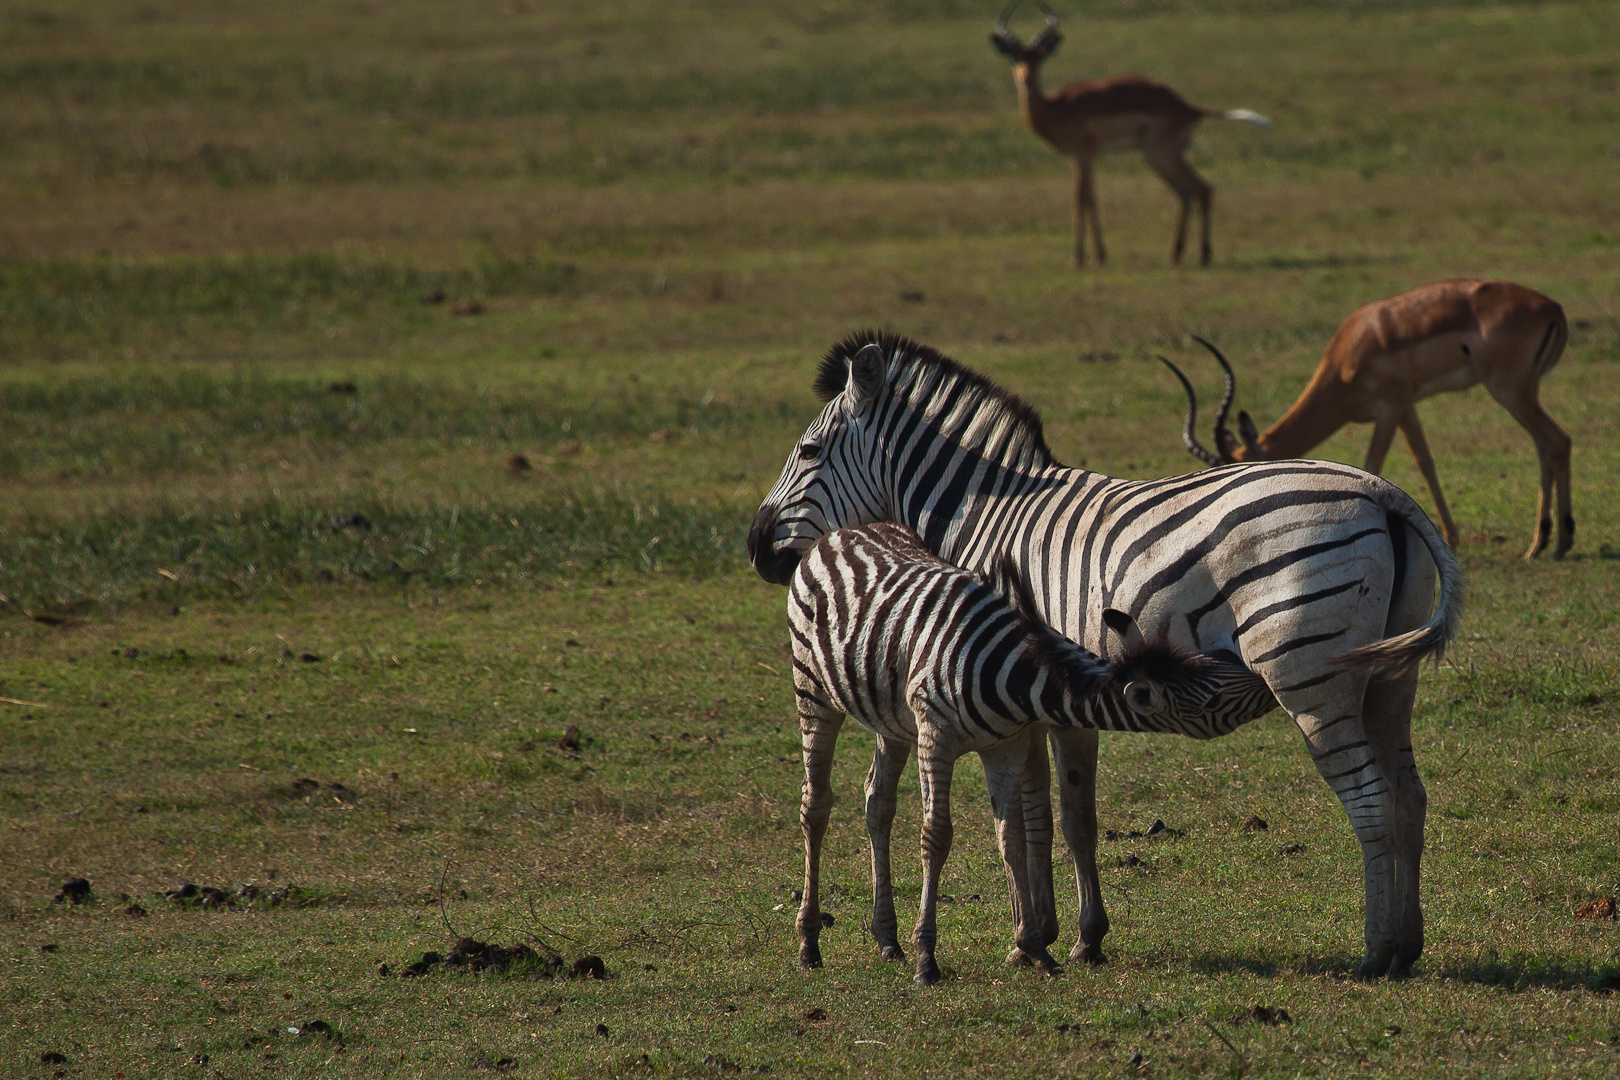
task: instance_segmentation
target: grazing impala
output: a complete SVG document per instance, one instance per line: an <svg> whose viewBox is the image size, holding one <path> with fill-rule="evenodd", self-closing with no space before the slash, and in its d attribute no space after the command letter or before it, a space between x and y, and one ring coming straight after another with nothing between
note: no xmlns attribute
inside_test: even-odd
<svg viewBox="0 0 1620 1080"><path fill-rule="evenodd" d="M1208 265L1211 256L1210 219L1212 188L1188 163L1184 157L1196 123L1207 117L1248 122L1270 130L1270 120L1251 110L1210 111L1192 106L1165 84L1139 76L1123 76L1066 85L1050 96L1040 91L1039 66L1061 43L1057 16L1039 0L1047 24L1026 44L1008 29L1006 20L1019 1L1014 0L998 16L990 42L1012 61L1023 117L1035 133L1075 163L1074 230L1072 266L1084 266L1084 240L1088 219L1100 266L1107 260L1095 200L1093 158L1101 151L1135 149L1178 195L1181 204L1171 261L1179 263L1183 253L1190 204L1197 202L1201 220L1201 265Z"/></svg>
<svg viewBox="0 0 1620 1080"><path fill-rule="evenodd" d="M1539 381L1558 362L1569 336L1563 307L1546 296L1511 282L1456 279L1438 282L1358 308L1340 325L1304 393L1275 425L1261 434L1246 411L1238 413L1242 443L1224 426L1236 382L1231 368L1215 347L1198 338L1216 357L1226 373L1226 391L1215 421L1216 454L1199 445L1193 435L1196 404L1190 382L1170 363L1190 398L1183 438L1190 452L1211 465L1301 457L1350 421L1375 424L1364 468L1379 474L1397 426L1402 432L1433 496L1447 542L1455 549L1459 540L1414 405L1439 392L1464 390L1479 382L1532 435L1540 461L1540 492L1536 530L1524 558L1533 558L1546 547L1552 532L1551 504L1554 486L1557 490L1558 538L1552 557L1560 560L1572 545L1574 530L1570 492L1570 438L1543 409L1538 398Z"/></svg>

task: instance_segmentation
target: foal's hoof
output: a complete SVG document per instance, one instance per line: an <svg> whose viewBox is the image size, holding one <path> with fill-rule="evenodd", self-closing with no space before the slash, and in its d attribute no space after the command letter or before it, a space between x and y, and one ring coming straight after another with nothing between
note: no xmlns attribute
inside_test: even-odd
<svg viewBox="0 0 1620 1080"><path fill-rule="evenodd" d="M822 957L818 947L814 945L801 946L799 956L798 965L801 971L808 971L818 969L823 966Z"/></svg>
<svg viewBox="0 0 1620 1080"><path fill-rule="evenodd" d="M882 959L886 961L904 961L906 957L901 947L892 944L882 946L881 951Z"/></svg>
<svg viewBox="0 0 1620 1080"><path fill-rule="evenodd" d="M931 986L937 984L941 978L941 974L937 964L930 958L919 961L917 971L914 977L914 983L923 986Z"/></svg>

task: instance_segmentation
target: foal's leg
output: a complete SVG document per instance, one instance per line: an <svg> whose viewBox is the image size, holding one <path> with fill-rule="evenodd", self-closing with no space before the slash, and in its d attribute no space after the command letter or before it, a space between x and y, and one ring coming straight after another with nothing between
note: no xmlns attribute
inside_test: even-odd
<svg viewBox="0 0 1620 1080"><path fill-rule="evenodd" d="M818 942L822 924L819 906L819 869L821 850L833 801L830 780L834 747L845 716L839 711L800 686L798 695L805 776L802 789L801 820L806 845L804 886L797 924L800 942L799 967L805 970L821 967L822 959Z"/></svg>
<svg viewBox="0 0 1620 1080"><path fill-rule="evenodd" d="M871 846L874 891L871 930L885 960L904 960L905 956L898 941L898 927L892 892L890 843L893 819L895 815L897 786L910 752L909 743L878 735L872 764L866 782L866 826Z"/></svg>
<svg viewBox="0 0 1620 1080"><path fill-rule="evenodd" d="M1060 792L1060 822L1066 843L1073 857L1080 905L1079 936L1069 955L1070 963L1082 960L1092 965L1104 963L1102 943L1110 927L1102 897L1096 859L1098 824L1095 802L1098 732L1086 729L1066 729L1050 732Z"/></svg>
<svg viewBox="0 0 1620 1080"><path fill-rule="evenodd" d="M1030 735L1028 753L1022 769L1022 800L1026 856L1033 915L1040 927L1042 940L1049 947L1061 936L1056 912L1052 857L1053 823L1047 750L1044 735L1037 729Z"/></svg>
<svg viewBox="0 0 1620 1080"><path fill-rule="evenodd" d="M923 732L923 716L919 713L918 763L923 805L921 844L924 878L920 902L919 918L914 933L914 944L916 951L916 973L914 981L922 985L933 985L942 977L934 956L937 936L936 917L940 875L952 843L953 831L950 808L950 788L955 761L943 755L938 747Z"/></svg>
<svg viewBox="0 0 1620 1080"><path fill-rule="evenodd" d="M997 829L998 841L1008 876L1015 928L1016 947L1008 959L1009 963L1033 964L1048 974L1057 974L1060 970L1047 951L1043 928L1031 886L1024 831L1023 785L1025 767L1029 753L1025 741L1041 739L1040 732L1026 727L1020 735L980 751Z"/></svg>

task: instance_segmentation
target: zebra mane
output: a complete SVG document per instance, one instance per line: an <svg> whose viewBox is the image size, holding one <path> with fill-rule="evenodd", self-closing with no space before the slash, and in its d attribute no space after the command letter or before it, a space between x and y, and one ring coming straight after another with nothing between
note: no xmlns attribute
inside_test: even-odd
<svg viewBox="0 0 1620 1080"><path fill-rule="evenodd" d="M1059 683L1078 697L1087 697L1124 683L1107 660L1094 654L1066 638L1041 617L1030 585L1018 571L1011 555L1003 554L997 558L984 578L986 583L1005 598L1024 635L1033 665L1056 675Z"/></svg>
<svg viewBox="0 0 1620 1080"><path fill-rule="evenodd" d="M992 414L986 418L1006 420L1011 434L1010 450L1033 452L1043 463L1055 462L1045 441L1043 423L1033 406L983 375L910 338L887 331L865 330L853 333L833 346L822 360L813 385L817 397L828 403L846 388L850 360L867 344L877 343L887 360L887 381L892 390L911 405L920 406L933 399L952 393L960 393L959 409L970 413L977 409Z"/></svg>

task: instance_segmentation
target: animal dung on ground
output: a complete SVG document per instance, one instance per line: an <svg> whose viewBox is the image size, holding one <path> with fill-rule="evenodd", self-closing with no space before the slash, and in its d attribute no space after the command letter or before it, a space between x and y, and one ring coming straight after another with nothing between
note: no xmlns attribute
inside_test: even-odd
<svg viewBox="0 0 1620 1080"><path fill-rule="evenodd" d="M831 928L835 923L835 917L832 913L826 912L820 912L820 920L823 928Z"/></svg>
<svg viewBox="0 0 1620 1080"><path fill-rule="evenodd" d="M334 381L329 383L327 387L327 392L333 394L352 395L357 394L358 390L357 386L353 381Z"/></svg>
<svg viewBox="0 0 1620 1080"><path fill-rule="evenodd" d="M607 975L604 962L598 955L584 955L575 960L570 971L570 978L587 978L601 980L607 979Z"/></svg>
<svg viewBox="0 0 1620 1080"><path fill-rule="evenodd" d="M803 1019L812 1023L818 1023L825 1022L828 1018L828 1014L825 1009L818 1007L814 1007L803 1013Z"/></svg>
<svg viewBox="0 0 1620 1080"><path fill-rule="evenodd" d="M54 1051L47 1051L40 1054L39 1061L44 1064L65 1064L68 1059L62 1053Z"/></svg>
<svg viewBox="0 0 1620 1080"><path fill-rule="evenodd" d="M424 293L419 297L420 303L426 306L441 304L446 301L447 296L444 290L436 289Z"/></svg>
<svg viewBox="0 0 1620 1080"><path fill-rule="evenodd" d="M372 528L372 522L363 514L359 513L333 514L329 520L330 527L335 531L339 531L351 528L368 531Z"/></svg>
<svg viewBox="0 0 1620 1080"><path fill-rule="evenodd" d="M78 905L89 899L91 894L91 884L88 879L81 877L73 877L64 882L53 899L55 903L69 902L74 905Z"/></svg>
<svg viewBox="0 0 1620 1080"><path fill-rule="evenodd" d="M1574 910L1574 914L1577 919L1592 921L1614 920L1617 916L1617 902L1613 895L1598 897L1578 906Z"/></svg>
<svg viewBox="0 0 1620 1080"><path fill-rule="evenodd" d="M604 1038L608 1038L610 1034L609 1028L604 1023L598 1023L595 1027L595 1034L600 1037Z"/></svg>
<svg viewBox="0 0 1620 1080"><path fill-rule="evenodd" d="M1278 854L1285 856L1302 853L1305 849L1304 844L1294 843L1282 847L1278 849Z"/></svg>
<svg viewBox="0 0 1620 1080"><path fill-rule="evenodd" d="M581 749L580 731L576 725L569 725L557 743L557 747L566 752L576 753Z"/></svg>
<svg viewBox="0 0 1620 1080"><path fill-rule="evenodd" d="M1229 1022L1235 1024L1249 1022L1272 1026L1294 1022L1285 1008L1257 1004L1248 1010L1236 1013L1231 1016Z"/></svg>
<svg viewBox="0 0 1620 1080"><path fill-rule="evenodd" d="M1267 821L1257 815L1251 815L1242 825L1243 831L1250 832L1267 831L1269 827Z"/></svg>
<svg viewBox="0 0 1620 1080"><path fill-rule="evenodd" d="M504 468L513 475L520 475L532 471L533 466L527 457L522 454L511 454L504 460Z"/></svg>
<svg viewBox="0 0 1620 1080"><path fill-rule="evenodd" d="M919 304L925 302L925 295L921 291L915 290L908 290L900 292L900 298L902 302Z"/></svg>
<svg viewBox="0 0 1620 1080"><path fill-rule="evenodd" d="M478 300L464 300L454 303L449 309L449 314L453 317L477 316L485 313L485 306Z"/></svg>

